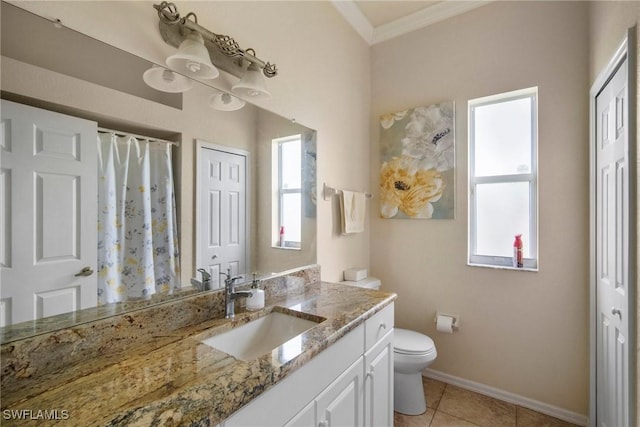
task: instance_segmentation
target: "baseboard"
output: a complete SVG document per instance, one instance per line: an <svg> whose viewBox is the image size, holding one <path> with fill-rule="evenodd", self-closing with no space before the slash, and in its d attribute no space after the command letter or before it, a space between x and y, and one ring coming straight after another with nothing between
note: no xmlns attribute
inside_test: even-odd
<svg viewBox="0 0 640 427"><path fill-rule="evenodd" d="M589 420L587 416L570 411L551 405L486 385L428 368L423 371L423 376L440 381L481 394L530 409L580 426L587 426Z"/></svg>

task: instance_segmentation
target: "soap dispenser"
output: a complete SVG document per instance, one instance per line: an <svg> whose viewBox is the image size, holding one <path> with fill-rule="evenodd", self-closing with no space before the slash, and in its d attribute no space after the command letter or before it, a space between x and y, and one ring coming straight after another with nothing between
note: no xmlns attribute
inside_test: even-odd
<svg viewBox="0 0 640 427"><path fill-rule="evenodd" d="M264 290L259 289L259 281L256 277L256 273L253 273L253 278L251 288L251 296L248 297L246 301L246 306L247 310L259 310L265 307L265 297Z"/></svg>

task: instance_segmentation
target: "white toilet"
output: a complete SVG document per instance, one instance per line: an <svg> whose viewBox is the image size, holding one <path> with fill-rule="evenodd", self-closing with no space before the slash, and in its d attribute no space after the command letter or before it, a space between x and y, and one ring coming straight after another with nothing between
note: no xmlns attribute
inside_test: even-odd
<svg viewBox="0 0 640 427"><path fill-rule="evenodd" d="M429 337L418 332L402 329L394 328L394 411L408 415L419 415L426 411L426 402L422 382L422 371L436 359L437 353L433 340ZM357 282L351 281L344 281L340 283L376 290L380 288L380 280L371 277Z"/></svg>
<svg viewBox="0 0 640 427"><path fill-rule="evenodd" d="M429 337L420 333L395 327L394 332L394 411L408 415L418 415L423 413L427 410L422 381L422 371L436 359L437 353L433 340Z"/></svg>

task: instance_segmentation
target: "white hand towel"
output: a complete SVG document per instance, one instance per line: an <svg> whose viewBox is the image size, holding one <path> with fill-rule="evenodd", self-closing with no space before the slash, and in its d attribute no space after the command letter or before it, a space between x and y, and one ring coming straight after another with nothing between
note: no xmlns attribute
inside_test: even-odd
<svg viewBox="0 0 640 427"><path fill-rule="evenodd" d="M343 189L340 199L341 216L342 234L356 233L364 231L364 227L366 208L366 199L364 193L358 192L344 191Z"/></svg>

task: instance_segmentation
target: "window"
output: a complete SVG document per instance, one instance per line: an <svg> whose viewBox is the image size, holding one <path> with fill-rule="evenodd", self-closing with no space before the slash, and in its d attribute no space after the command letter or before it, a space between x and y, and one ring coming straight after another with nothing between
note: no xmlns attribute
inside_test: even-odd
<svg viewBox="0 0 640 427"><path fill-rule="evenodd" d="M274 216L274 246L278 247L295 248L301 248L302 189L302 142L301 135L295 135L273 140L274 194L277 201L273 205L275 209Z"/></svg>
<svg viewBox="0 0 640 427"><path fill-rule="evenodd" d="M502 267L513 267L513 246L515 235L522 234L524 269L538 270L537 221L537 87L472 100L468 102L469 135L469 264Z"/></svg>

